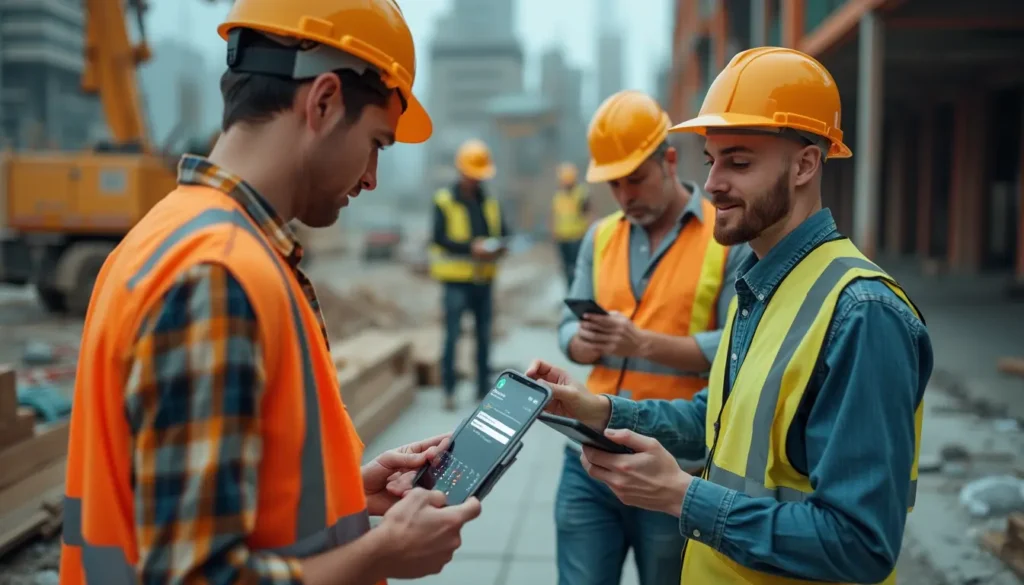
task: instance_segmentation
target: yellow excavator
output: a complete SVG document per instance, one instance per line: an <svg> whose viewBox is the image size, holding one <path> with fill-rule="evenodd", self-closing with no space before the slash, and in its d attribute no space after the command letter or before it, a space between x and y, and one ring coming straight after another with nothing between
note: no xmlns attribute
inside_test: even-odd
<svg viewBox="0 0 1024 585"><path fill-rule="evenodd" d="M152 56L145 36L143 0L85 0L85 65L81 81L82 91L99 97L111 139L84 152L0 152L0 202L3 208L5 233L0 254L0 282L19 285L33 284L44 307L52 312L84 316L96 277L106 257L132 226L175 186L175 165L177 158L154 147L149 138L135 70ZM126 19L130 10L138 22L139 41L133 44Z"/></svg>

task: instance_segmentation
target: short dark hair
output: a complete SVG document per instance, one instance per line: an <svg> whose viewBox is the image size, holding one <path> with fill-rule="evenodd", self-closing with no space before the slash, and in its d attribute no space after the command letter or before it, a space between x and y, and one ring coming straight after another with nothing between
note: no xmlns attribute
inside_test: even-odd
<svg viewBox="0 0 1024 585"><path fill-rule="evenodd" d="M258 124L267 122L275 115L291 108L299 88L310 80L296 80L273 76L231 72L230 68L221 76L220 85L224 106L221 128L224 132L237 123ZM359 120L365 108L370 105L386 107L393 91L387 89L376 73L368 70L362 74L346 69L335 71L342 83L342 99L345 110L345 120L351 124Z"/></svg>
<svg viewBox="0 0 1024 585"><path fill-rule="evenodd" d="M652 153L649 158L659 161L665 160L664 159L668 151L672 145L666 140L661 142L658 146Z"/></svg>

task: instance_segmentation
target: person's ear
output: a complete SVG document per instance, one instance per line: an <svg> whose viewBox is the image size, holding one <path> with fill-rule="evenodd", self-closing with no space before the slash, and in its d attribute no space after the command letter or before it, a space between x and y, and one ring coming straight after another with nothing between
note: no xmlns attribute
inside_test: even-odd
<svg viewBox="0 0 1024 585"><path fill-rule="evenodd" d="M341 81L336 73L328 73L316 77L312 82L306 94L304 110L309 127L314 131L319 132L333 127L339 120L344 118L344 106L341 97Z"/></svg>
<svg viewBox="0 0 1024 585"><path fill-rule="evenodd" d="M802 187L810 183L816 175L823 162L821 149L814 145L810 145L803 148L796 153L793 162L793 181L795 186Z"/></svg>

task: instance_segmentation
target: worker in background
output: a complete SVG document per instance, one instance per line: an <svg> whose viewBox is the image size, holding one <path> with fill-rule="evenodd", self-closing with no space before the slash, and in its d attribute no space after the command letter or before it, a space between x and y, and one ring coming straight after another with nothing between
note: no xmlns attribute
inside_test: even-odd
<svg viewBox="0 0 1024 585"><path fill-rule="evenodd" d="M298 266L304 252L286 223L295 217L311 227L329 227L349 200L376 188L378 151L396 142L421 143L432 134L431 120L411 90L415 71L414 38L393 0L237 0L218 32L228 43L228 70L220 80L224 99L223 133L208 158L185 156L179 164L178 187L151 209L108 258L97 281L84 328L71 422L60 578L62 585L160 583L330 585L383 582L386 578L415 578L440 571L458 546L462 524L480 513L479 501L446 508L444 493L409 488L409 476L444 447L444 436L390 451L363 465L363 445L343 404L322 318L312 286ZM382 516L380 524L370 531L370 516Z"/></svg>
<svg viewBox="0 0 1024 585"><path fill-rule="evenodd" d="M591 158L585 179L591 183L606 182L621 210L598 221L585 235L568 298L593 299L611 315L588 314L582 321L566 308L559 330L560 348L571 361L581 364L594 364L588 382L589 391L644 401L655 398L689 401L705 384L705 377L717 348L729 302L732 297L735 267L743 251L714 241L715 211L699 185L677 178L677 151L666 142L670 119L653 98L637 91L622 91L608 98L598 109L589 127L588 140ZM557 552L560 585L617 585L628 549L634 549L641 585L679 585L679 554L683 541L674 515L623 505L606 486L588 476L581 465L578 445L568 444L556 504ZM696 472L704 462L697 452L676 464Z"/></svg>
<svg viewBox="0 0 1024 585"><path fill-rule="evenodd" d="M711 85L698 116L675 127L675 131L703 133L710 172L705 186L716 208L715 239L725 246L749 241L754 253L740 265L733 302L707 388L691 401L650 400L636 403L622 397L598 398L547 364L535 363L527 374L555 383L553 409L605 431L609 439L634 449L635 455L615 455L584 449L583 463L590 476L605 482L623 502L677 516L680 532L689 539L684 558L682 582L726 584L853 583L893 585L907 514L915 501L924 391L933 367L932 346L920 314L897 283L840 234L821 198L822 164L829 158L852 157L839 126L841 107L838 89L829 71L808 55L785 48L755 48L736 55ZM674 458L699 456L707 447L712 455L701 478L678 468Z"/></svg>
<svg viewBox="0 0 1024 585"><path fill-rule="evenodd" d="M574 270L582 239L592 221L590 203L586 188L578 182L578 169L571 163L565 162L558 166L557 172L560 188L554 196L552 206L552 236L557 245L565 276L567 286L571 286Z"/></svg>
<svg viewBox="0 0 1024 585"><path fill-rule="evenodd" d="M456 406L456 347L461 334L462 317L468 310L473 316L475 324L477 398L481 399L490 389L489 357L493 319L493 282L496 276L498 260L506 253L505 239L511 235L497 199L484 189L483 183L495 176L495 168L489 148L481 140L467 140L457 151L454 162L459 178L455 184L434 194L433 235L430 247L430 274L443 285L442 298L445 327L445 336L441 367L446 410L454 410Z"/></svg>

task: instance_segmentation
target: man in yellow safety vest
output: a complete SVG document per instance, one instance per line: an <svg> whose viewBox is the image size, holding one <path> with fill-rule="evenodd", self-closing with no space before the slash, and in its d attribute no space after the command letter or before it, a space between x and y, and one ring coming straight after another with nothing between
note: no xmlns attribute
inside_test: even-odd
<svg viewBox="0 0 1024 585"><path fill-rule="evenodd" d="M907 514L915 502L924 392L933 367L932 346L921 315L898 284L838 232L830 212L821 205L821 179L824 160L853 156L843 141L839 92L830 73L812 57L791 49L768 47L748 50L736 55L711 85L698 116L672 130L704 134L709 175L705 186L717 210L715 237L722 245L749 242L754 252L739 267L733 301L707 386L692 401L634 400L592 395L562 371L537 361L526 374L551 382L556 396L549 409L586 422L636 453L622 456L585 448L581 460L589 475L602 481L625 503L678 516L680 533L689 539L683 558L682 583L745 584L856 583L893 585ZM697 454L709 450L705 472L696 478L677 466L676 457Z"/></svg>
<svg viewBox="0 0 1024 585"><path fill-rule="evenodd" d="M671 121L654 97L629 89L610 96L595 112L588 133L589 162L585 179L590 183L606 183L620 210L597 221L584 237L568 298L595 300L609 315L577 315L565 308L559 328L559 348L575 363L594 365L587 380L588 391L630 397L634 400L663 399L689 400L706 385L706 376L717 349L732 293L736 266L749 251L746 246L727 248L714 240L715 214L711 203L699 185L677 178L677 151L666 141ZM683 542L676 517L625 505L603 484L587 476L579 460L579 447L569 444L556 498L557 558L560 585L617 585L626 556L631 548L636 556L640 585L678 585L680 574L677 554ZM679 461L684 468L697 471L703 463L703 453Z"/></svg>
<svg viewBox="0 0 1024 585"><path fill-rule="evenodd" d="M467 310L473 314L475 323L477 398L482 398L490 389L489 353L493 315L493 297L492 284L497 272L497 262L506 252L505 240L510 234L498 200L484 190L482 183L494 177L495 169L489 148L482 141L474 139L463 143L456 153L454 163L460 179L452 187L439 190L434 196L433 236L429 251L431 276L442 284L445 336L441 367L446 410L454 410L456 377L455 362L456 346L461 333L461 318Z"/></svg>
<svg viewBox="0 0 1024 585"><path fill-rule="evenodd" d="M561 187L555 194L552 204L552 236L557 245L566 280L567 286L571 286L577 257L582 240L592 220L589 197L586 188L578 182L578 170L572 163L566 162L559 165L557 172Z"/></svg>

